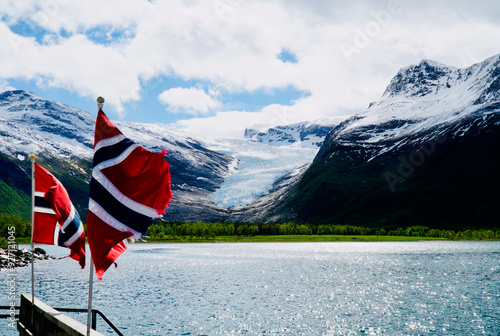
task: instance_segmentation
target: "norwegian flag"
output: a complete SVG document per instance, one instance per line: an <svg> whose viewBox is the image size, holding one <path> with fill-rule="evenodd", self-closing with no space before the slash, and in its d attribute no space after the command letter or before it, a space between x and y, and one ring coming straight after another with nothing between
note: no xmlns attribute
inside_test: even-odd
<svg viewBox="0 0 500 336"><path fill-rule="evenodd" d="M145 235L149 226L154 218L159 218L166 208L171 198L169 163L164 160L165 151L158 153L153 153L144 149L127 138L110 121L100 108L96 121L92 178L90 184L90 191L89 208L87 218L87 233L93 262L95 266L97 277L101 280L104 273L126 249L125 238L139 238Z"/></svg>
<svg viewBox="0 0 500 336"><path fill-rule="evenodd" d="M63 185L46 169L35 163L35 196L33 232L32 242L55 245L71 248L70 257L78 261L83 269L85 265L85 234L81 220L79 215L71 201L67 192Z"/></svg>

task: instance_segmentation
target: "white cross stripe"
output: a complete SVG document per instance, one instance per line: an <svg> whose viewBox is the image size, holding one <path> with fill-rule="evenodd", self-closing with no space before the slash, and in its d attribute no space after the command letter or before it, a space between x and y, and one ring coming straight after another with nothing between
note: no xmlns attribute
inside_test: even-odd
<svg viewBox="0 0 500 336"><path fill-rule="evenodd" d="M53 209L49 208L41 207L34 207L34 212L43 213L47 214L56 215L56 214Z"/></svg>
<svg viewBox="0 0 500 336"><path fill-rule="evenodd" d="M142 237L142 234L132 229L128 226L124 224L117 220L96 202L92 199L89 199L89 210L95 215L107 224L119 231L124 232L130 232L134 235L130 238L134 238L138 239Z"/></svg>
<svg viewBox="0 0 500 336"><path fill-rule="evenodd" d="M101 171L103 169L117 165L124 161L132 152L136 148L140 146L134 144L129 147L118 156L112 159L107 160L102 162L93 168L92 175L95 180L99 183L109 192L121 203L134 211L151 218L155 218L159 217L156 209L147 206L143 204L137 202L131 199L118 190Z"/></svg>
<svg viewBox="0 0 500 336"><path fill-rule="evenodd" d="M79 239L84 230L83 229L83 225L80 224L76 233L70 238L66 241L63 243L68 247L69 247L75 242Z"/></svg>
<svg viewBox="0 0 500 336"><path fill-rule="evenodd" d="M120 134L113 137L100 140L94 147L94 153L98 151L100 149L104 147L106 147L114 145L125 139L128 139L122 134Z"/></svg>

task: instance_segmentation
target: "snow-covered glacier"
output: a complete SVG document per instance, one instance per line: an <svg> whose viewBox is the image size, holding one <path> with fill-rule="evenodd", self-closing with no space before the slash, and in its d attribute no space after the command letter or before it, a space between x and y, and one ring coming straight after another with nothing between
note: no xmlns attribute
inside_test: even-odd
<svg viewBox="0 0 500 336"><path fill-rule="evenodd" d="M276 180L285 175L312 161L317 153L326 135L332 128L340 123L345 118L332 118L281 126L248 128L245 133L245 138L239 139L219 139L205 140L204 146L215 151L229 155L235 158L229 174L224 180L221 187L211 195L211 200L217 205L224 208L229 208L246 205L267 194Z"/></svg>
<svg viewBox="0 0 500 336"><path fill-rule="evenodd" d="M267 193L273 184L278 178L303 165L312 161L319 148L304 148L296 144L278 147L259 142L252 142L245 139L220 139L216 142L206 144L209 148L232 156L238 159L232 170L232 174L226 177L220 188L211 194L211 200L220 207L229 208L236 206L242 206L250 203Z"/></svg>

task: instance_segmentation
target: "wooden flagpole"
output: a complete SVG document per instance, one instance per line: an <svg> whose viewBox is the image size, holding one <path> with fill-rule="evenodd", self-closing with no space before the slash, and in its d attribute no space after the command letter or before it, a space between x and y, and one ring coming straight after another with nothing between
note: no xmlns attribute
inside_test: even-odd
<svg viewBox="0 0 500 336"><path fill-rule="evenodd" d="M33 242L35 219L34 211L35 205L35 155L31 155L30 158L32 165L31 164L32 172L32 186L31 190L32 202L32 211L31 215L32 219L31 224L32 224L31 231L31 254L32 258L31 269L31 287L32 301L32 305L31 322L33 325L34 299L35 295L34 294L34 265L35 261L34 254L34 242Z"/></svg>
<svg viewBox="0 0 500 336"><path fill-rule="evenodd" d="M93 268L94 268L92 256L91 254L89 269L89 285L88 306L87 327L87 336L90 336L91 329L92 309L92 299L93 277L93 273L94 275ZM103 97L98 97L97 100L97 104L98 112L101 108L102 109L104 101L105 101Z"/></svg>

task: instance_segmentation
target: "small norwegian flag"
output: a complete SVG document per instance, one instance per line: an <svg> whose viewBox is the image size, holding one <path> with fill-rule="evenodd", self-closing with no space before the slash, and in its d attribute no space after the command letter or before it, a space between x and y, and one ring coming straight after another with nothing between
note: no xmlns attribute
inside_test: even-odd
<svg viewBox="0 0 500 336"><path fill-rule="evenodd" d="M34 213L33 242L62 246L70 248L70 257L78 261L83 269L85 265L85 234L81 220L79 215L71 201L66 190L56 177L51 174L48 170L35 163L35 198Z"/></svg>

